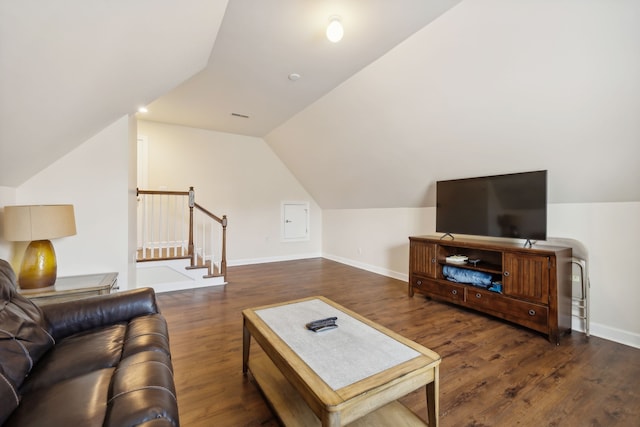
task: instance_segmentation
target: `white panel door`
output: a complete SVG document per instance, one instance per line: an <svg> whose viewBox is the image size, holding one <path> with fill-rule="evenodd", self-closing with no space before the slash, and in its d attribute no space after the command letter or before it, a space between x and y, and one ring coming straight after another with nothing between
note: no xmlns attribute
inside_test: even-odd
<svg viewBox="0 0 640 427"><path fill-rule="evenodd" d="M284 241L309 240L309 204L305 202L283 202L282 207L282 238Z"/></svg>

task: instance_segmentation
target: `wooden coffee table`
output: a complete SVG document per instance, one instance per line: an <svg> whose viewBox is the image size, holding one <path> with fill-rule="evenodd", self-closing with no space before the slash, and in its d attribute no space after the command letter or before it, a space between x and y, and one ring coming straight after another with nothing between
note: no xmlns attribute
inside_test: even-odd
<svg viewBox="0 0 640 427"><path fill-rule="evenodd" d="M250 372L277 415L285 426L340 426L348 424L355 426L378 425L425 425L423 421L396 400L421 387L426 386L428 426L438 426L438 391L440 355L323 297L318 296L261 307L243 310L243 373ZM318 333L307 330L304 325L314 319L336 316L338 328ZM251 337L259 344L261 348L250 350Z"/></svg>

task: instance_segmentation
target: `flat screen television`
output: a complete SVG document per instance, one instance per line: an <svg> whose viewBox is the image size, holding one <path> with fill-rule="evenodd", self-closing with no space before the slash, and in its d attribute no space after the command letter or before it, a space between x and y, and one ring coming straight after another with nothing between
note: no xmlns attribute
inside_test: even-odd
<svg viewBox="0 0 640 427"><path fill-rule="evenodd" d="M436 231L447 234L460 234L533 240L546 240L547 202L547 170L441 181L436 182L437 199L436 208Z"/></svg>

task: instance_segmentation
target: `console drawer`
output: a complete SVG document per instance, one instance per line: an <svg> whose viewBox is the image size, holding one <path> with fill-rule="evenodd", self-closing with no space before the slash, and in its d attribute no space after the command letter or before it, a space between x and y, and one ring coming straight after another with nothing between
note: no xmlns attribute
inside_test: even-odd
<svg viewBox="0 0 640 427"><path fill-rule="evenodd" d="M548 311L548 307L546 306L513 299L500 294L480 289L469 288L467 288L466 305L470 307L522 325L541 332L549 333Z"/></svg>
<svg viewBox="0 0 640 427"><path fill-rule="evenodd" d="M432 280L421 277L415 277L413 280L413 285L414 289L429 296L435 297L435 298L452 302L462 304L464 300L464 294L465 290L463 286L445 282Z"/></svg>

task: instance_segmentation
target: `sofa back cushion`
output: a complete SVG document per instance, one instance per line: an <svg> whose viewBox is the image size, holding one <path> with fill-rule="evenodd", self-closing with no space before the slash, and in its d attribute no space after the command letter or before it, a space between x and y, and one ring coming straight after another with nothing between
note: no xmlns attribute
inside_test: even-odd
<svg viewBox="0 0 640 427"><path fill-rule="evenodd" d="M53 338L48 334L43 315L39 307L23 296L17 293L15 274L9 263L0 259L0 399L3 403L0 407L0 426L19 404L18 389L35 364L54 344Z"/></svg>

